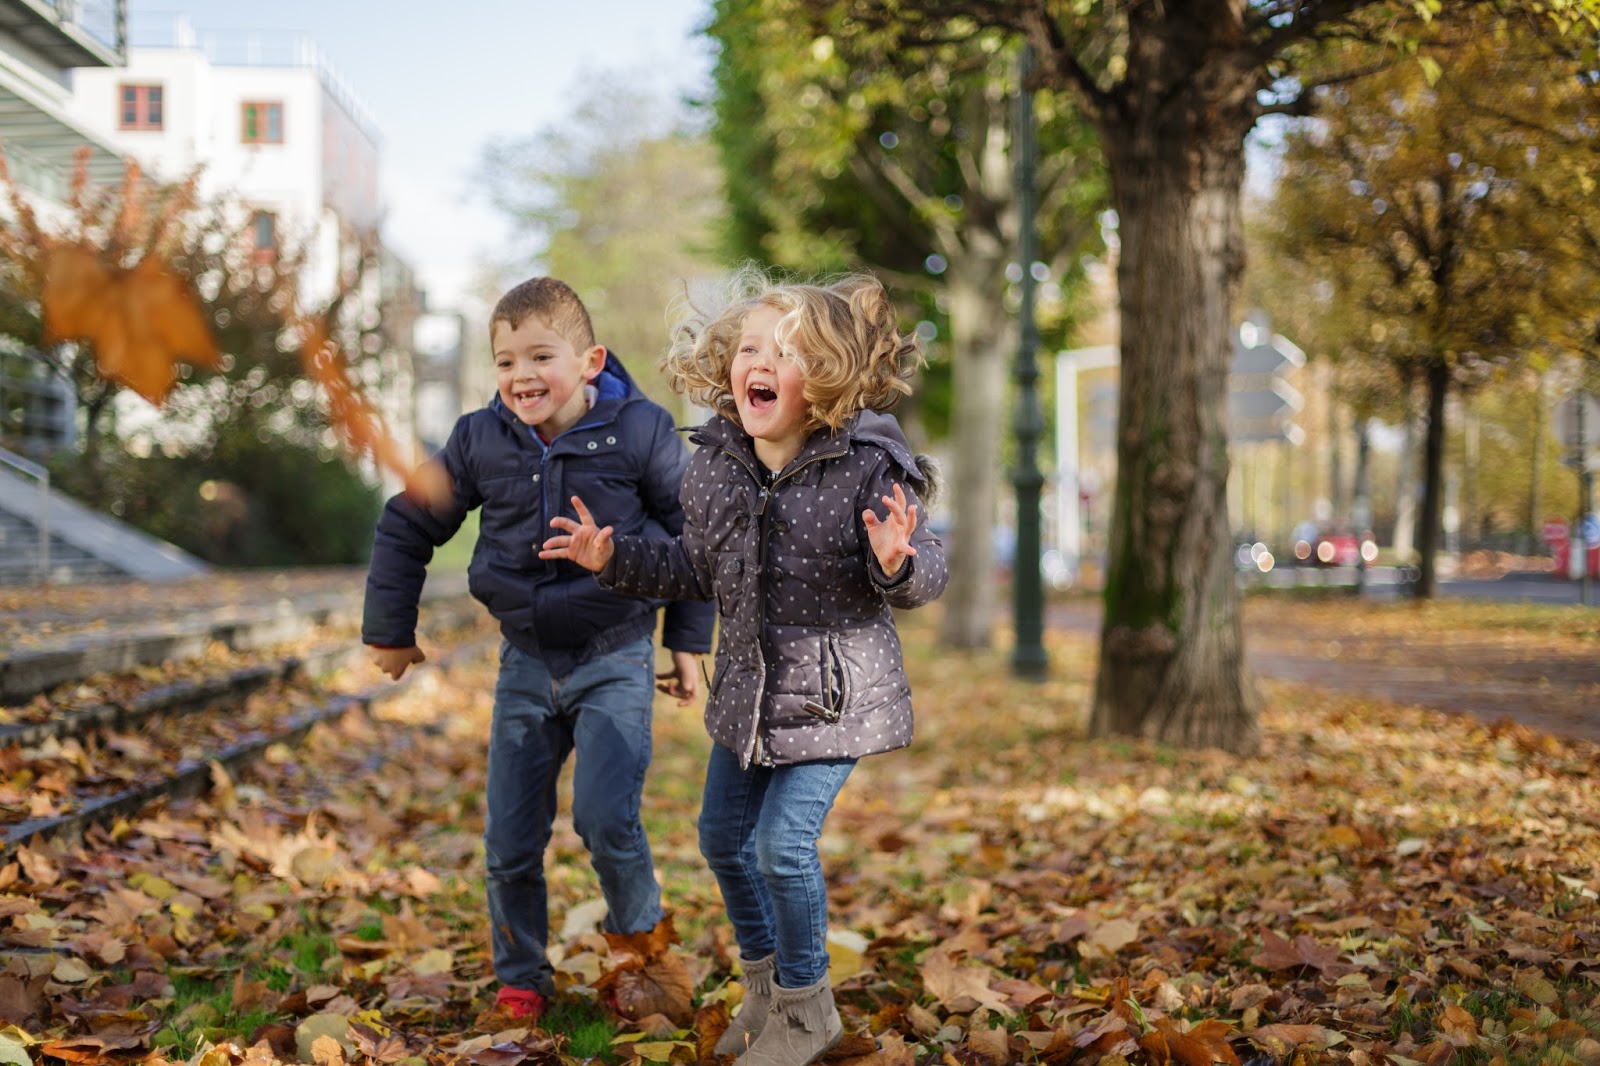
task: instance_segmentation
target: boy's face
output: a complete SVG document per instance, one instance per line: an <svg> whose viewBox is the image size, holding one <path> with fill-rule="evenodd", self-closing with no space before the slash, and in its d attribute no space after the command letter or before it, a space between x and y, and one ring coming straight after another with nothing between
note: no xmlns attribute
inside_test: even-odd
<svg viewBox="0 0 1600 1066"><path fill-rule="evenodd" d="M742 427L756 440L778 446L779 453L791 449L790 456L797 451L807 435L804 425L809 408L804 393L805 379L799 365L781 353L773 331L784 313L772 306L760 305L745 317L730 373L732 392Z"/></svg>
<svg viewBox="0 0 1600 1066"><path fill-rule="evenodd" d="M530 315L514 328L504 321L494 323L492 334L498 392L503 403L520 421L535 428L547 441L572 427L588 409L583 386L596 377L604 365L605 349L597 345L579 353L569 340L536 316Z"/></svg>

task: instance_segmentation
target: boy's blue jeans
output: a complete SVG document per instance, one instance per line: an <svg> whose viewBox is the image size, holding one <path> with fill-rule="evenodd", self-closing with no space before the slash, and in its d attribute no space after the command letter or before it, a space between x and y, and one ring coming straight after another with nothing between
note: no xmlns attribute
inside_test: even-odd
<svg viewBox="0 0 1600 1066"><path fill-rule="evenodd" d="M557 780L568 753L575 752L572 813L574 826L590 853L609 912L605 924L607 931L627 933L653 929L663 915L649 844L640 821L641 792L652 752L651 722L654 693L653 641L647 636L580 665L565 677L553 678L542 662L503 642L489 746L485 840L486 880L494 971L500 984L554 994L553 971L546 954L549 922L544 857L557 811Z"/></svg>
<svg viewBox="0 0 1600 1066"><path fill-rule="evenodd" d="M737 756L726 747L712 745L698 826L700 849L717 879L742 958L755 961L777 952L777 985L786 988L806 987L821 980L828 971L826 886L817 847L823 823L855 763L854 759L825 760L772 767L753 766L741 770Z"/></svg>

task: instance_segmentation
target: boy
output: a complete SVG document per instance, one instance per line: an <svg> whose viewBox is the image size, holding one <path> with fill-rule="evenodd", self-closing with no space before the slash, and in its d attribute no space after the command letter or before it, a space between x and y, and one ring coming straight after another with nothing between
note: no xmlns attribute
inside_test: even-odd
<svg viewBox="0 0 1600 1066"><path fill-rule="evenodd" d="M661 537L678 534L685 520L677 497L688 454L667 412L640 393L618 360L595 341L589 314L570 286L544 276L519 284L502 296L490 319L498 392L487 407L461 417L439 457L455 487L450 503L424 507L402 492L388 501L377 526L366 592L363 633L372 661L395 680L424 657L414 638L419 596L433 550L453 536L470 508L481 507L480 530L469 571L469 589L500 622L503 639L489 746L486 806L486 881L498 1012L535 1025L553 993L553 969L546 956L548 917L543 860L557 806L557 780L567 753L575 751L573 815L608 903L607 930L620 933L649 931L664 917L649 846L639 816L643 780L651 757L651 709L655 687L687 703L697 695L696 657L709 649L714 610L708 603L669 604L662 636L674 666L652 686L656 602L602 590L588 572L572 563L541 561L537 555L552 516L571 513L570 496L602 500L626 531Z"/></svg>

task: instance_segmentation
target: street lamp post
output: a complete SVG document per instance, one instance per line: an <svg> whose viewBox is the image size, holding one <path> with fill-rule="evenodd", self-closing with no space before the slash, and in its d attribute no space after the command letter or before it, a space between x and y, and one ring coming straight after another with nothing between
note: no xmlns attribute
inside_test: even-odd
<svg viewBox="0 0 1600 1066"><path fill-rule="evenodd" d="M1038 371L1035 355L1039 340L1035 314L1035 286L1034 264L1037 259L1035 221L1035 129L1030 82L1034 63L1032 46L1024 42L1019 56L1014 138L1018 211L1018 257L1020 269L1019 347L1013 374L1018 387L1014 429L1017 445L1017 462L1013 477L1016 495L1017 532L1013 568L1013 586L1015 645L1011 664L1015 676L1036 681L1045 678L1048 662L1042 643L1043 592L1041 570L1041 494L1044 480L1037 461L1036 449L1043 432L1043 415L1037 392Z"/></svg>

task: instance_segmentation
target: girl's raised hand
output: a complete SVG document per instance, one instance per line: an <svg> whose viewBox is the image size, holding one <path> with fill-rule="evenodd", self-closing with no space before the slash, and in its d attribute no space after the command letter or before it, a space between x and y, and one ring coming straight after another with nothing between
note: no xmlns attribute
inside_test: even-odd
<svg viewBox="0 0 1600 1066"><path fill-rule="evenodd" d="M565 531L565 535L552 536L544 542L539 553L540 559L568 559L594 572L602 571L615 552L612 540L613 526L598 527L586 506L578 496L572 496L571 500L579 517L579 522L560 515L551 519L551 527Z"/></svg>
<svg viewBox="0 0 1600 1066"><path fill-rule="evenodd" d="M872 549L885 573L891 577L897 574L905 558L915 556L917 551L910 541L917 527L917 505L907 506L907 498L901 485L897 481L893 486L894 498L887 496L880 497L888 508L887 517L880 519L870 508L863 511L862 518L867 530Z"/></svg>

